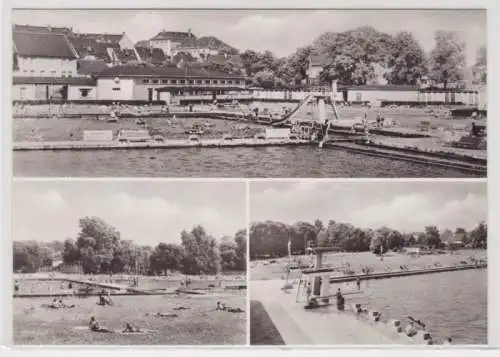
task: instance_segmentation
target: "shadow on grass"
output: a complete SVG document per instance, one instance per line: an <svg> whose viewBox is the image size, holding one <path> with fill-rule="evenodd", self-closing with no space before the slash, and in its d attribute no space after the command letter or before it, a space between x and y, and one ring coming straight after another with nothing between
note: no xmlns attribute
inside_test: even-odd
<svg viewBox="0 0 500 357"><path fill-rule="evenodd" d="M286 345L285 344L280 334L262 304L258 301L252 300L250 303L250 344L253 345Z"/></svg>

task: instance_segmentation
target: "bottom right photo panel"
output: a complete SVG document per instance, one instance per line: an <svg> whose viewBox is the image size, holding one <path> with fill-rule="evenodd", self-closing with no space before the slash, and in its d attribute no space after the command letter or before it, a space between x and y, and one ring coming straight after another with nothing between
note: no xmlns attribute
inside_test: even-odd
<svg viewBox="0 0 500 357"><path fill-rule="evenodd" d="M250 272L250 344L255 345L483 345L488 343L487 318L487 183L481 180L459 181L274 181L254 181L250 183L250 223L249 240Z"/></svg>

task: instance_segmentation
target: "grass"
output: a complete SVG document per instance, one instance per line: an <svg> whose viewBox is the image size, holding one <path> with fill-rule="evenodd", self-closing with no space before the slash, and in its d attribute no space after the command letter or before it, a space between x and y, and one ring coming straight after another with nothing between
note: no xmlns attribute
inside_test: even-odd
<svg viewBox="0 0 500 357"><path fill-rule="evenodd" d="M285 345L284 341L262 304L258 301L252 300L250 303L250 345Z"/></svg>
<svg viewBox="0 0 500 357"><path fill-rule="evenodd" d="M76 309L54 310L41 307L50 302L51 298L27 299L21 298L13 300L13 335L15 344L28 345L153 345L239 345L246 343L246 313L231 313L215 310L216 302L220 300L231 306L246 309L246 292L236 292L231 294L192 296L183 295L139 296L113 296L114 305L107 307L97 306L97 297L83 298L67 298L65 304L77 304ZM135 335L95 333L81 327L87 325L92 315L103 325L114 330L121 330L126 321L143 329L152 330L152 333ZM145 313L175 313L179 317L167 318L156 318ZM189 309L177 311L174 308L182 306Z"/></svg>

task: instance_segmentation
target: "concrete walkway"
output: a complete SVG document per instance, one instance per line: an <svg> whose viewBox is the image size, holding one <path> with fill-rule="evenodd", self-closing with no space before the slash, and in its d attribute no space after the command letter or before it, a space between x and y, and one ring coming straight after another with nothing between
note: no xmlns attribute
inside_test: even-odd
<svg viewBox="0 0 500 357"><path fill-rule="evenodd" d="M375 345L398 344L413 344L408 337L394 333L385 333L383 329L370 322L347 313L339 313L333 305L315 310L304 310L304 303L296 303L297 287L286 293L280 290L285 283L281 280L251 281L250 290L251 299L260 301L278 330L287 345ZM304 295L298 298L304 301Z"/></svg>

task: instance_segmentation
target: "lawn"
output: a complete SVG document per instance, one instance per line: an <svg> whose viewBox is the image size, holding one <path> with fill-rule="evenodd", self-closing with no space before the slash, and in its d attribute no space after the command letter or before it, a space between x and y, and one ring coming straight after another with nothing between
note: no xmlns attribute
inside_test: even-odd
<svg viewBox="0 0 500 357"><path fill-rule="evenodd" d="M467 259L470 255L478 259L485 259L487 254L486 250L464 250L458 251L453 254L427 255L423 255L419 257L414 257L401 253L387 253L382 260L371 252L351 253L330 253L325 256L323 264L339 267L349 264L350 268L359 274L364 267L370 267L374 273L378 272L382 272L390 270L395 271L400 270L400 265L407 265L409 269L421 269L430 267L437 263L443 266L451 266L459 264L461 260ZM285 277L286 267L289 258L281 258L279 259L273 259L252 261L250 265L250 274L251 280L256 280L279 279ZM301 256L301 263L313 263L312 256L307 257ZM290 273L290 278L296 278L299 274L299 270ZM294 261L298 261L299 256L294 256Z"/></svg>
<svg viewBox="0 0 500 357"><path fill-rule="evenodd" d="M97 306L97 297L81 298L67 298L65 304L76 304L76 308L57 310L41 307L50 302L51 298L16 298L13 302L13 329L14 343L24 345L52 345L180 345L240 345L246 343L246 323L247 313L232 313L215 310L217 300L246 311L246 291L219 294L191 295L125 296L113 296L114 305L107 307ZM92 332L85 328L91 316L95 316L100 324L116 331L122 331L125 321L151 332L145 334L101 333ZM179 317L160 318L145 315L157 312L175 314ZM183 310L174 310L179 307L188 308Z"/></svg>
<svg viewBox="0 0 500 357"><path fill-rule="evenodd" d="M251 301L250 302L250 345L283 345L285 344L280 334L260 301Z"/></svg>

